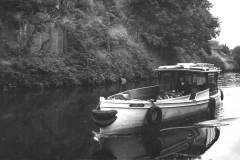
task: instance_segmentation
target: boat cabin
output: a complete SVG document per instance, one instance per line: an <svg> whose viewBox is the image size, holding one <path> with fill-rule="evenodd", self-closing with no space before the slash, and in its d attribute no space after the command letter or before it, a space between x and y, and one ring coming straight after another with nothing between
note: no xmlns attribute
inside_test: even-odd
<svg viewBox="0 0 240 160"><path fill-rule="evenodd" d="M205 91L209 89L209 96L216 94L218 91L218 86L217 82L218 78L218 74L220 73L220 69L216 67L212 64L204 63L178 63L177 65L167 66L162 66L158 67L155 71L157 71L159 84L158 85L140 88L125 91L108 97L108 99L113 99L130 100L134 99L143 100L147 100L152 99L157 100L161 100L179 97L183 97L186 95L190 96L189 100L195 99L196 93L200 93Z"/></svg>
<svg viewBox="0 0 240 160"><path fill-rule="evenodd" d="M159 94L158 99L162 99L173 98L191 94L199 92L204 90L209 89L210 96L216 94L218 91L218 83L217 85L218 75L220 71L221 70L215 67L211 64L205 63L178 63L177 65L169 66L161 66L157 69L156 70L158 74L159 86Z"/></svg>

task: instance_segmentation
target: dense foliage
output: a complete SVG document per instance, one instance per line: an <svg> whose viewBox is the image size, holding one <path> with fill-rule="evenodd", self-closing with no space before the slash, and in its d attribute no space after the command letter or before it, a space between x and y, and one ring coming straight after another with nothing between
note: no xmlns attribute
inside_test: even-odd
<svg viewBox="0 0 240 160"><path fill-rule="evenodd" d="M61 23L71 25L81 32L87 32L92 29L91 34L95 31L97 35L89 35L92 37L99 37L94 45L104 45L106 30L116 23L124 23L132 34L136 34L144 41L156 47L168 48L179 47L192 51L206 46L208 40L217 36L219 27L218 20L209 13L209 8L211 7L211 3L206 0L139 0L121 1L117 2L112 0L110 1L100 0L96 1L86 0L88 1L80 0L32 0L28 1L20 0L3 0L0 2L1 14L1 18L2 22L6 22L10 26L18 28L23 23L26 21L40 25L48 20L51 21L57 21ZM79 32L77 36L82 37Z"/></svg>
<svg viewBox="0 0 240 160"><path fill-rule="evenodd" d="M206 0L144 0L131 0L129 5L130 9L128 13L128 17L130 17L130 23L134 30L138 29L144 40L153 45L159 47L165 47L170 48L177 47L181 47L191 52L197 49L202 48L206 46L208 41L209 40L217 36L219 32L218 30L219 24L217 19L210 14L209 9L211 7L211 3Z"/></svg>
<svg viewBox="0 0 240 160"><path fill-rule="evenodd" d="M224 52L226 54L231 54L231 50L230 49L225 43L223 46L222 44L222 52Z"/></svg>
<svg viewBox="0 0 240 160"><path fill-rule="evenodd" d="M236 46L232 51L232 54L234 58L240 66L240 46Z"/></svg>
<svg viewBox="0 0 240 160"><path fill-rule="evenodd" d="M10 0L0 0L0 52L1 50L0 60L1 72L4 72L0 79L6 83L6 79L10 82L16 84L22 84L25 86L30 86L37 83L38 86L56 86L80 84L84 83L97 84L108 82L117 82L122 76L128 79L152 77L152 68L162 64L191 61L194 62L205 61L207 56L206 51L210 51L208 44L208 40L217 36L219 32L219 28L218 19L212 16L209 12L211 5L207 0L122 0Z"/></svg>

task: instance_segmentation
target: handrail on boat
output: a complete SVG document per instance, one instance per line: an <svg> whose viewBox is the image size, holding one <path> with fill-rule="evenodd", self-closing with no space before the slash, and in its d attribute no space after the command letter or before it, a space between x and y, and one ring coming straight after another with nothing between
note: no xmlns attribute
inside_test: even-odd
<svg viewBox="0 0 240 160"><path fill-rule="evenodd" d="M107 99L111 99L117 96L122 96L123 100L125 97L126 101L128 98L124 96L127 94L132 94L133 92L138 90L139 91L146 89L154 88L155 87L159 87L159 85L151 85L153 86L149 86L138 88L133 89L124 91L122 92L120 92L111 96L107 97ZM132 99L134 99L133 97Z"/></svg>

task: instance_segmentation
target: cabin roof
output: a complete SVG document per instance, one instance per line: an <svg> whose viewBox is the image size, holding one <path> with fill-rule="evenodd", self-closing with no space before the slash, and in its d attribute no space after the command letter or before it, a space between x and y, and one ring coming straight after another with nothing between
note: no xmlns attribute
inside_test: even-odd
<svg viewBox="0 0 240 160"><path fill-rule="evenodd" d="M221 69L215 66L213 65L215 64L205 63L178 63L175 65L160 66L156 69L154 70L159 71L181 71L198 72L215 72L220 73L221 71Z"/></svg>

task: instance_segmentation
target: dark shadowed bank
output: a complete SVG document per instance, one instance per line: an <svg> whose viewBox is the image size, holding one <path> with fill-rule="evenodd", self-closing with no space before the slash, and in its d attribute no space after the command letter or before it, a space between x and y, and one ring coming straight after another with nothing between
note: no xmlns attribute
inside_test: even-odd
<svg viewBox="0 0 240 160"><path fill-rule="evenodd" d="M221 67L225 70L237 70L238 66L229 53L226 46L213 42L209 42L210 39L216 37L219 33L219 26L218 19L212 16L209 11L211 4L206 0L201 1L197 0L184 0L180 1L176 0L127 0L37 0L31 0L27 1L21 0L1 0L0 5L0 85L1 90L7 90L19 87L30 88L44 88L71 87L79 85L98 85L118 82L122 78L129 80L136 80L154 78L153 69L160 65L173 64L180 62L211 62Z"/></svg>

